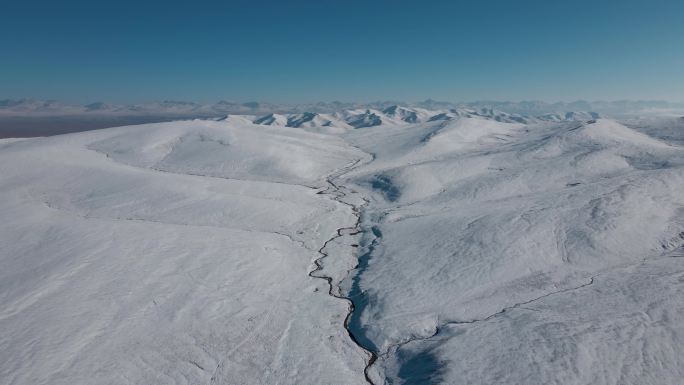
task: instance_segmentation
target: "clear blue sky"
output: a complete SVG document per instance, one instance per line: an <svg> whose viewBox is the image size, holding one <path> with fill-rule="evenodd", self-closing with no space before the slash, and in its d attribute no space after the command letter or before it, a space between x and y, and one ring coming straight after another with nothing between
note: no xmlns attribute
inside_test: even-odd
<svg viewBox="0 0 684 385"><path fill-rule="evenodd" d="M486 99L508 100L641 99L664 99L684 102L684 0L599 0L381 1L365 0L181 1L7 1L0 7L0 97L50 98L73 102L97 101L130 102L166 99L208 102L222 99L278 102L402 100L414 101L429 98L454 101Z"/></svg>

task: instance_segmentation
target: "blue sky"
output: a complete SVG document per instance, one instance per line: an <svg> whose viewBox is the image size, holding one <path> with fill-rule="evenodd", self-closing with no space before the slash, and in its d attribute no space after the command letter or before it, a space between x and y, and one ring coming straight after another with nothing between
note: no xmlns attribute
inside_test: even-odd
<svg viewBox="0 0 684 385"><path fill-rule="evenodd" d="M663 99L684 102L684 0L606 0L542 1L520 0L460 1L375 1L371 0L207 1L67 1L13 1L4 3L0 12L0 98L35 97L77 102L97 101L132 102L167 99L207 102L223 99L282 102L402 100L413 101L429 98L454 101L487 100Z"/></svg>

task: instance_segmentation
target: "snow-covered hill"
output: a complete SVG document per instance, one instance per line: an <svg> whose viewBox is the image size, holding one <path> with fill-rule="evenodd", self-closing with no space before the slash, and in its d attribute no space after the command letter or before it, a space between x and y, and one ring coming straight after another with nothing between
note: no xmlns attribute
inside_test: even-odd
<svg viewBox="0 0 684 385"><path fill-rule="evenodd" d="M676 143L651 137L611 120L529 125L503 123L468 117L452 123L349 133L347 140L377 156L375 161L347 176L374 198L367 210L367 226L378 230L366 239L367 260L352 280L344 282L348 291L360 293L360 311L351 326L379 354L378 377L403 378L411 383L534 384L561 382L566 384L609 383L670 383L683 374L677 346L684 332L679 323L684 315L684 287L673 286L669 274L684 277L681 260L669 257L684 253L684 149ZM650 274L663 280L656 283L639 274Z"/></svg>
<svg viewBox="0 0 684 385"><path fill-rule="evenodd" d="M363 383L365 352L352 343L342 325L348 305L327 295L327 282L306 275L327 240L335 235L338 228L353 227L357 217L351 207L319 192L325 184L322 178L366 156L336 137L311 134L295 129L275 129L227 120L223 122L197 121L135 126L47 138L0 141L0 210L3 220L0 228L0 379L1 384L208 383L236 384L309 383ZM352 258L351 239L336 252Z"/></svg>
<svg viewBox="0 0 684 385"><path fill-rule="evenodd" d="M448 106L432 101L423 105L335 106L334 110L275 111L259 114L254 104L243 114L225 113L221 118L123 127L43 138L0 140L0 320L0 384L138 384L142 383L215 384L675 384L684 374L684 257L684 120L672 117L610 120L581 108L538 114L504 111L494 106ZM163 108L204 108L173 103ZM108 105L91 105L92 110L116 108Z"/></svg>

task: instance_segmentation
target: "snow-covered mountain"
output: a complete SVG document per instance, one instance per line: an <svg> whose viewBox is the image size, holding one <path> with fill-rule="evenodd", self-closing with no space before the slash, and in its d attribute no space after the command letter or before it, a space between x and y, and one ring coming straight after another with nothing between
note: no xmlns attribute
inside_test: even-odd
<svg viewBox="0 0 684 385"><path fill-rule="evenodd" d="M259 117L253 120L254 124L264 125L268 125L285 126L288 124L288 117L281 114L270 113L266 115Z"/></svg>
<svg viewBox="0 0 684 385"><path fill-rule="evenodd" d="M207 111L207 118L113 128L49 137L0 140L0 280L0 384L148 383L189 384L619 384L677 384L684 373L684 118L665 116L607 120L580 103L571 108L530 114L498 106L454 106L433 101L419 105L333 106L290 111L255 103L222 106L167 102L138 106L139 111ZM62 110L59 104L2 102L5 109ZM96 112L133 108L99 103L83 107ZM532 102L524 108L543 110Z"/></svg>
<svg viewBox="0 0 684 385"><path fill-rule="evenodd" d="M358 129L384 125L403 125L477 117L507 123L521 123L526 124L548 122L587 121L599 118L599 114L592 112L568 112L560 114L548 114L534 117L508 113L488 108L475 109L457 108L446 110L430 110L412 107L393 105L382 110L370 109L361 109L345 110L329 114L309 112L289 114L278 114L270 113L253 119L253 124L272 125L311 129L332 128L346 129L351 128Z"/></svg>

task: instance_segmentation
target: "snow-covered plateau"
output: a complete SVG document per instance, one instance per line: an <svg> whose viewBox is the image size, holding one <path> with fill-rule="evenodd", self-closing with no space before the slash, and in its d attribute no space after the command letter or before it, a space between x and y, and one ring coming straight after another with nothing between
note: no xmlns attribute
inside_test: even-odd
<svg viewBox="0 0 684 385"><path fill-rule="evenodd" d="M674 385L684 379L684 117L661 117L606 119L592 112L547 113L535 116L506 113L490 108L430 108L393 106L321 112L270 113L119 127L50 137L0 139L0 384L287 384L348 385L357 384Z"/></svg>

